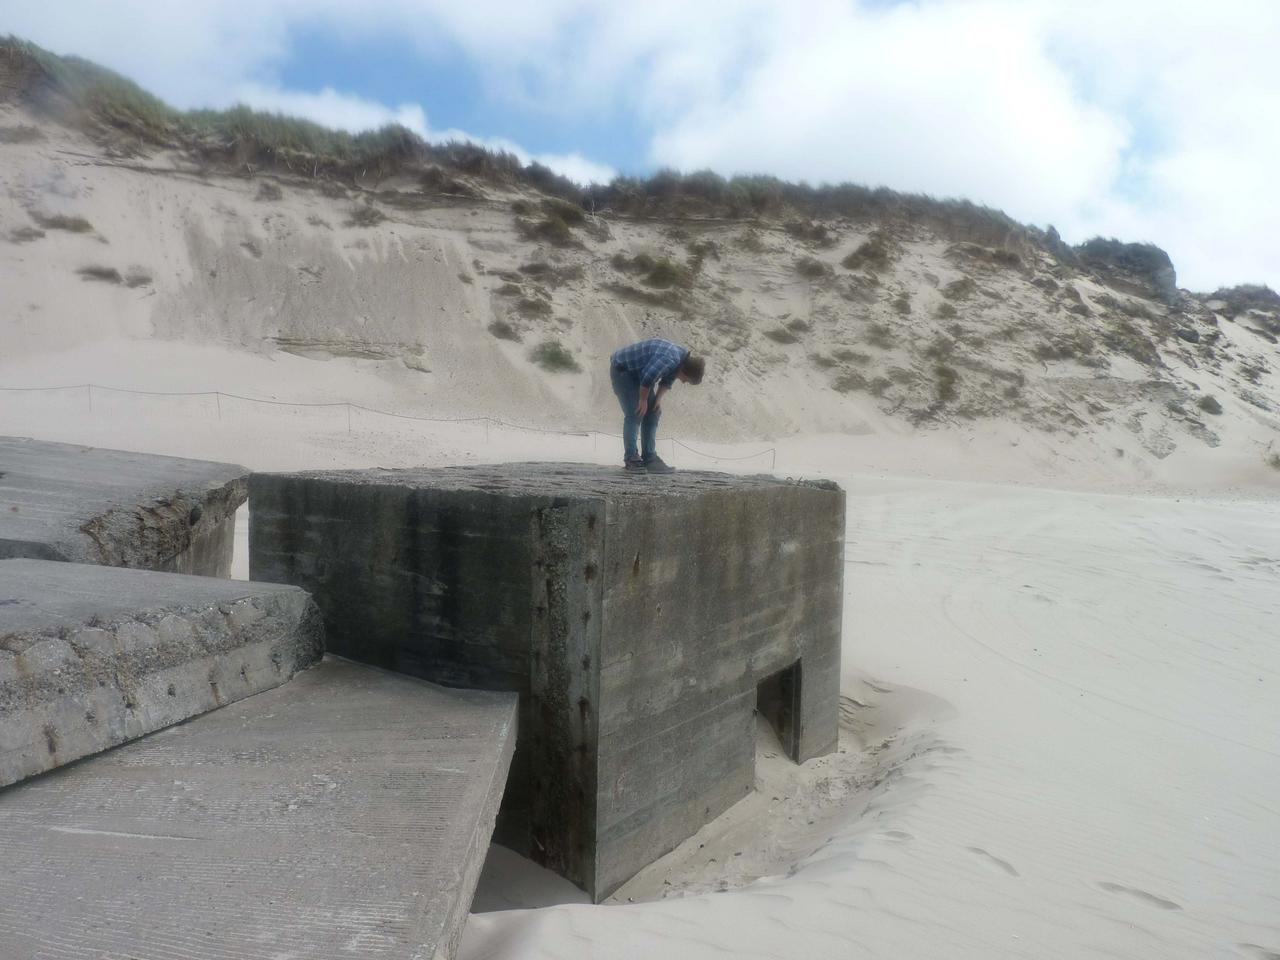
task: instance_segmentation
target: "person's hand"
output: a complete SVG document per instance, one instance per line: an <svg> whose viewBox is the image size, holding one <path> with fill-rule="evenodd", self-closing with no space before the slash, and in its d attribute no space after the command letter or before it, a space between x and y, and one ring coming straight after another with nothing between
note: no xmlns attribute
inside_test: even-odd
<svg viewBox="0 0 1280 960"><path fill-rule="evenodd" d="M638 402L636 409L636 416L643 417L647 414L648 405L647 398L641 398Z"/></svg>
<svg viewBox="0 0 1280 960"><path fill-rule="evenodd" d="M660 410L662 398L659 396L654 399L652 404L652 408L654 412L659 412Z"/></svg>

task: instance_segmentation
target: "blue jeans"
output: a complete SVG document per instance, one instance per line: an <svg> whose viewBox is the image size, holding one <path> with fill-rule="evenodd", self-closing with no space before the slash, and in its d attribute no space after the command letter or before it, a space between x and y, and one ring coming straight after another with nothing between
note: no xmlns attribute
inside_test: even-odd
<svg viewBox="0 0 1280 960"><path fill-rule="evenodd" d="M654 405L657 383L651 391L648 410L643 418L636 416L636 410L639 402L640 382L637 375L611 364L611 382L623 412L623 435L624 455L627 460L648 459L656 455L656 434L662 411ZM637 452L637 433L640 439L640 453Z"/></svg>

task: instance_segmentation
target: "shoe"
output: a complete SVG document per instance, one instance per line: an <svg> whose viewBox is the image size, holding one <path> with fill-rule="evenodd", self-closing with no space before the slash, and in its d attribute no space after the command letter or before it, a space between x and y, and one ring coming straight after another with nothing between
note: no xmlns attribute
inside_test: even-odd
<svg viewBox="0 0 1280 960"><path fill-rule="evenodd" d="M643 473L647 472L644 462L639 459L629 459L624 461L624 471L632 473Z"/></svg>
<svg viewBox="0 0 1280 960"><path fill-rule="evenodd" d="M643 468L647 473L660 474L667 474L675 472L675 468L667 464L658 456L655 454L643 460Z"/></svg>

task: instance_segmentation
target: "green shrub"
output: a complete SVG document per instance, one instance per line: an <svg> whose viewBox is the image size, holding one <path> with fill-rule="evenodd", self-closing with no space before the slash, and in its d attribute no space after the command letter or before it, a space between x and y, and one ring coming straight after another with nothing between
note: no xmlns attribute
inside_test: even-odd
<svg viewBox="0 0 1280 960"><path fill-rule="evenodd" d="M872 323L867 327L866 342L872 346L886 350L891 348L895 342L890 328L886 325L878 323Z"/></svg>
<svg viewBox="0 0 1280 960"><path fill-rule="evenodd" d="M1222 313L1229 318L1233 318L1252 309L1264 312L1273 312L1280 311L1280 295L1265 285L1245 284L1230 288L1220 288L1210 295L1209 299L1224 301L1225 306Z"/></svg>
<svg viewBox="0 0 1280 960"><path fill-rule="evenodd" d="M353 226L366 228L375 226L385 221L386 217L379 209L371 205L352 207L345 225L349 227Z"/></svg>
<svg viewBox="0 0 1280 960"><path fill-rule="evenodd" d="M687 249L693 257L700 259L708 258L720 260L720 251L718 246L712 239L699 239L701 240L692 241L687 244Z"/></svg>
<svg viewBox="0 0 1280 960"><path fill-rule="evenodd" d="M0 127L0 143L10 144L28 143L43 140L44 136L38 127L30 125L17 125L13 126Z"/></svg>
<svg viewBox="0 0 1280 960"><path fill-rule="evenodd" d="M960 379L960 375L954 368L944 364L939 364L934 367L934 372L937 383L937 397L939 402L945 404L955 399L958 393L956 385Z"/></svg>
<svg viewBox="0 0 1280 960"><path fill-rule="evenodd" d="M801 220L790 220L784 226L785 231L793 237L805 243L822 248L832 246L835 242L828 229L824 224Z"/></svg>
<svg viewBox="0 0 1280 960"><path fill-rule="evenodd" d="M892 303L894 310L901 315L909 315L911 312L911 305L909 295L903 291Z"/></svg>
<svg viewBox="0 0 1280 960"><path fill-rule="evenodd" d="M543 300L529 297L523 297L517 302L516 307L519 312L527 316L549 316L552 312L552 308L550 304Z"/></svg>
<svg viewBox="0 0 1280 960"><path fill-rule="evenodd" d="M830 268L823 262L812 257L803 257L796 261L795 266L796 271L806 278L813 279L818 279L825 276L830 272Z"/></svg>
<svg viewBox="0 0 1280 960"><path fill-rule="evenodd" d="M792 331L784 327L777 327L763 332L764 336L780 344L794 344L799 340L798 336Z"/></svg>
<svg viewBox="0 0 1280 960"><path fill-rule="evenodd" d="M860 269L883 270L889 266L893 257L893 251L887 238L881 231L877 230L871 233L868 239L861 244L840 262L847 269Z"/></svg>
<svg viewBox="0 0 1280 960"><path fill-rule="evenodd" d="M492 322L488 325L488 332L496 338L516 342L520 342L522 338L518 331L510 324L504 320L499 319Z"/></svg>
<svg viewBox="0 0 1280 960"><path fill-rule="evenodd" d="M966 300L976 292L977 285L970 277L962 277L945 285L942 290L942 294L950 300Z"/></svg>
<svg viewBox="0 0 1280 960"><path fill-rule="evenodd" d="M153 278L147 273L140 271L131 271L125 275L124 280L125 285L130 288L135 288L152 284Z"/></svg>
<svg viewBox="0 0 1280 960"><path fill-rule="evenodd" d="M531 360L549 372L580 372L581 368L574 357L558 340L546 339L541 342L531 350L529 355Z"/></svg>
<svg viewBox="0 0 1280 960"><path fill-rule="evenodd" d="M11 231L8 238L14 243L23 243L30 242L45 237L45 231L28 226L22 226Z"/></svg>
<svg viewBox="0 0 1280 960"><path fill-rule="evenodd" d="M80 268L77 272L84 280L90 280L115 284L122 284L125 280L117 269L98 265L92 265Z"/></svg>
<svg viewBox="0 0 1280 960"><path fill-rule="evenodd" d="M871 380L867 386L868 392L877 397L882 397L887 390L892 386L892 381L885 377L881 376Z"/></svg>
<svg viewBox="0 0 1280 960"><path fill-rule="evenodd" d="M651 286L664 289L674 287L688 287L692 285L692 277L688 269L665 258L655 262L644 278L644 282Z"/></svg>
<svg viewBox="0 0 1280 960"><path fill-rule="evenodd" d="M522 199L518 199L512 202L511 207L512 211L518 216L525 217L530 216L534 211L534 207L529 201Z"/></svg>
<svg viewBox="0 0 1280 960"><path fill-rule="evenodd" d="M547 217L559 219L569 226L579 226L586 222L586 213L579 205L557 198L549 197L543 199L541 206Z"/></svg>
<svg viewBox="0 0 1280 960"><path fill-rule="evenodd" d="M1216 398L1210 395L1203 395L1197 401L1197 406L1202 410L1212 415L1220 415L1223 411L1221 404Z"/></svg>
<svg viewBox="0 0 1280 960"><path fill-rule="evenodd" d="M814 366L820 369L828 369L837 365L837 361L830 357L820 354L811 354L810 359Z"/></svg>
<svg viewBox="0 0 1280 960"><path fill-rule="evenodd" d="M958 312L954 305L949 302L942 302L939 306L935 314L938 319L949 319L957 316Z"/></svg>
<svg viewBox="0 0 1280 960"><path fill-rule="evenodd" d="M1280 470L1280 453L1272 453L1267 461L1269 465L1275 469Z"/></svg>
<svg viewBox="0 0 1280 960"><path fill-rule="evenodd" d="M255 198L258 201L280 201L283 197L283 192L281 188L278 184L267 181L260 182L258 191Z"/></svg>
<svg viewBox="0 0 1280 960"><path fill-rule="evenodd" d="M34 212L30 214L39 226L47 230L61 230L76 233L86 233L93 230L92 224L82 217L70 217L62 215L45 215Z"/></svg>
<svg viewBox="0 0 1280 960"><path fill-rule="evenodd" d="M867 389L869 383L863 375L855 371L847 371L838 376L832 383L833 388L839 392L844 393Z"/></svg>
<svg viewBox="0 0 1280 960"><path fill-rule="evenodd" d="M837 348L833 353L834 358L842 362L851 362L860 365L864 365L870 363L871 359L869 355L852 350L848 348Z"/></svg>
<svg viewBox="0 0 1280 960"><path fill-rule="evenodd" d="M566 247L579 245L568 223L557 215L548 215L537 221L520 218L516 221L517 228L525 239L535 241L542 240L558 247Z"/></svg>
<svg viewBox="0 0 1280 960"><path fill-rule="evenodd" d="M956 343L952 338L941 334L936 336L924 350L923 355L928 358L936 360L946 359L955 355Z"/></svg>

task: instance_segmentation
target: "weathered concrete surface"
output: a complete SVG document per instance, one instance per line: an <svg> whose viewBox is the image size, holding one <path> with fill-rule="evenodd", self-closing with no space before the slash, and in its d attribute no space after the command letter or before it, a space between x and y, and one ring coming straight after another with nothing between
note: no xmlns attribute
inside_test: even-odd
<svg viewBox="0 0 1280 960"><path fill-rule="evenodd" d="M252 577L296 584L312 592L324 615L329 650L450 685L520 692L522 736L499 826L499 839L563 874L599 899L749 792L753 778L753 714L762 682L770 692L769 709L793 757L800 761L835 749L837 733L844 524L844 493L834 486L702 473L636 477L605 468L560 464L521 464L494 467L256 475L250 480Z"/></svg>
<svg viewBox="0 0 1280 960"><path fill-rule="evenodd" d="M329 658L287 684L26 784L0 790L0 957L48 960L99 958L143 960L339 960L425 960L453 955L484 859L515 739L516 698L508 694L447 690L404 676Z"/></svg>
<svg viewBox="0 0 1280 960"><path fill-rule="evenodd" d="M313 601L296 587L38 560L0 559L0 786L52 769L282 683L321 656L323 626Z"/></svg>
<svg viewBox="0 0 1280 960"><path fill-rule="evenodd" d="M246 500L248 470L240 466L0 436L0 557L21 557L131 567L225 577L229 575L233 548L235 510Z"/></svg>

